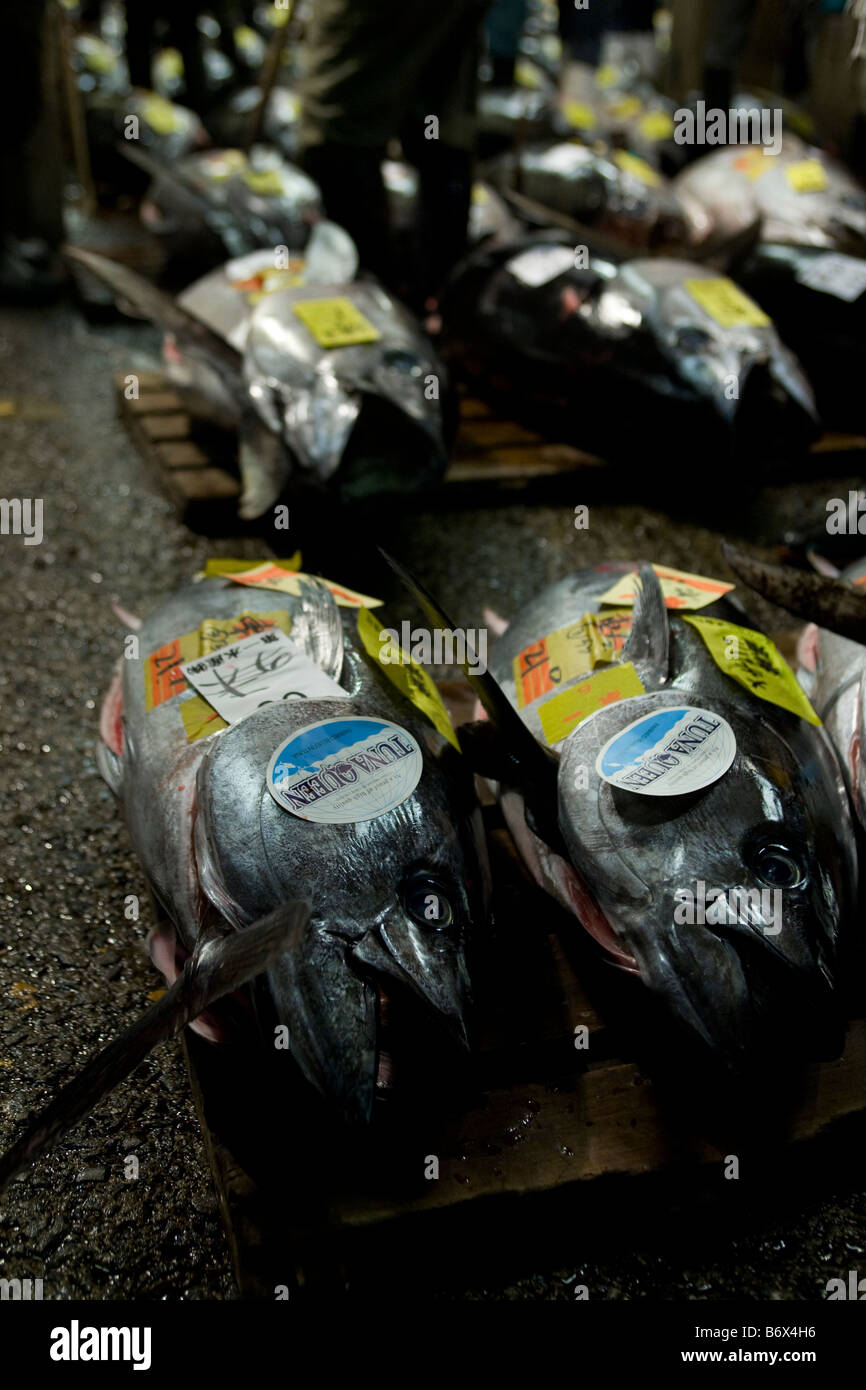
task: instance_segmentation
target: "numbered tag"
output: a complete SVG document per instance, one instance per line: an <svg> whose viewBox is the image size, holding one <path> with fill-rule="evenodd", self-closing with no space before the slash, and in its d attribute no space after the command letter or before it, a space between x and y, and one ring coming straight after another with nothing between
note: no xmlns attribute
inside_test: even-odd
<svg viewBox="0 0 866 1390"><path fill-rule="evenodd" d="M635 177L644 184L651 187L657 187L661 185L662 179L655 169L644 160L626 151L619 150L614 153L614 161L622 171Z"/></svg>
<svg viewBox="0 0 866 1390"><path fill-rule="evenodd" d="M779 706L815 725L822 723L796 679L793 672L771 640L762 633L720 619L703 616L691 617L684 615L684 620L698 631L718 668L760 699Z"/></svg>
<svg viewBox="0 0 866 1390"><path fill-rule="evenodd" d="M152 96L144 104L142 108L142 115L145 120L157 134L166 135L181 129L183 123L181 118L170 102L158 96Z"/></svg>
<svg viewBox="0 0 866 1390"><path fill-rule="evenodd" d="M709 605L734 588L732 584L653 564L652 568L658 577L667 609L698 609ZM633 605L635 601L635 583L636 571L623 576L598 600L603 603Z"/></svg>
<svg viewBox="0 0 866 1390"><path fill-rule="evenodd" d="M303 652L278 628L251 637L207 655L185 663L180 668L184 678L229 724L236 724L266 704L285 699L311 699L348 698L348 694Z"/></svg>
<svg viewBox="0 0 866 1390"><path fill-rule="evenodd" d="M450 718L437 689L428 672L413 660L393 639L383 643L380 639L381 623L366 607L358 613L357 623L359 635L369 656L375 660L392 684L420 710L446 739L459 749L459 743Z"/></svg>
<svg viewBox="0 0 866 1390"><path fill-rule="evenodd" d="M281 172L275 168L261 170L247 169L242 173L242 178L251 191L258 195L267 197L282 196L286 190Z"/></svg>
<svg viewBox="0 0 866 1390"><path fill-rule="evenodd" d="M847 302L855 302L866 290L866 261L858 258L836 253L828 253L814 259L797 271L796 280L809 288L833 295Z"/></svg>
<svg viewBox="0 0 866 1390"><path fill-rule="evenodd" d="M786 168L786 177L790 186L798 193L811 193L824 191L828 185L828 178L826 170L818 159L809 159L791 164Z"/></svg>
<svg viewBox="0 0 866 1390"><path fill-rule="evenodd" d="M635 695L644 693L645 689L632 663L623 663L597 672L547 700L539 706L539 717L547 743L552 746L570 734L576 726L597 710Z"/></svg>
<svg viewBox="0 0 866 1390"><path fill-rule="evenodd" d="M593 129L597 123L596 113L587 104L574 101L565 101L562 106L563 115L570 126L583 129Z"/></svg>
<svg viewBox="0 0 866 1390"><path fill-rule="evenodd" d="M771 319L727 277L691 278L685 281L685 287L694 300L721 326L725 328L743 326L763 327L771 324Z"/></svg>
<svg viewBox="0 0 866 1390"><path fill-rule="evenodd" d="M674 123L670 114L664 111L651 111L644 115L640 121L638 128L640 133L644 138L654 141L668 140L674 136Z"/></svg>
<svg viewBox="0 0 866 1390"><path fill-rule="evenodd" d="M347 297L337 297L316 300L305 300L294 305L293 309L319 345L327 349L379 341L381 334Z"/></svg>

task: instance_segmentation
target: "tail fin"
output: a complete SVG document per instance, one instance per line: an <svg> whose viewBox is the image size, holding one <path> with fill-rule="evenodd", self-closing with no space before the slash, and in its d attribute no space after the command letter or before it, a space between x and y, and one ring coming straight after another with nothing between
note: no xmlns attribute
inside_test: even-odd
<svg viewBox="0 0 866 1390"><path fill-rule="evenodd" d="M310 903L298 901L283 905L248 928L225 937L211 939L193 953L175 983L148 1011L97 1055L28 1126L17 1142L0 1159L0 1193L12 1178L39 1158L56 1140L85 1116L101 1098L127 1077L158 1043L174 1036L214 1002L253 980L277 960L310 919Z"/></svg>
<svg viewBox="0 0 866 1390"><path fill-rule="evenodd" d="M126 301L139 313L167 332L172 332L185 347L204 357L222 374L240 386L242 355L216 333L180 306L174 299L151 282L120 263L79 247L66 246L63 251L66 258L85 268L110 288L118 301Z"/></svg>

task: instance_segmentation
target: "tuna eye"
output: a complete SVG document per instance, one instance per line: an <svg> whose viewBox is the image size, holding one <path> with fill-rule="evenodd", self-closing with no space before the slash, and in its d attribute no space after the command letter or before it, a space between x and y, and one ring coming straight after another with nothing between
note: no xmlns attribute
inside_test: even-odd
<svg viewBox="0 0 866 1390"><path fill-rule="evenodd" d="M684 353L702 353L712 341L710 335L698 327L688 326L679 329L676 334L676 349Z"/></svg>
<svg viewBox="0 0 866 1390"><path fill-rule="evenodd" d="M754 868L759 878L769 886L781 888L789 888L798 884L803 876L800 864L792 854L780 846L769 845L761 848L756 852L754 859Z"/></svg>
<svg viewBox="0 0 866 1390"><path fill-rule="evenodd" d="M423 881L408 885L403 892L403 903L407 912L414 921L423 926L439 931L449 926L453 918L450 904L442 891L436 883Z"/></svg>

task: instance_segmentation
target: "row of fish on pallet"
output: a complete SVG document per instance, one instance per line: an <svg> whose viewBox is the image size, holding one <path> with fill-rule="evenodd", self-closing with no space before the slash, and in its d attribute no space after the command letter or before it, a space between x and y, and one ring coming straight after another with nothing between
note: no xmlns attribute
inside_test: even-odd
<svg viewBox="0 0 866 1390"><path fill-rule="evenodd" d="M704 152L671 180L640 155L573 137L515 146L489 159L473 192L469 252L441 296L442 334L435 349L410 313L360 269L347 233L326 219L317 185L274 148L189 150L177 146L183 125L125 143L124 154L151 177L142 214L173 254L207 272L171 303L154 289L90 255L90 267L172 333L167 368L194 408L241 432L242 517L261 517L287 487L326 485L343 498L424 491L443 477L453 436L454 404L448 373L469 378L480 395L504 384L512 410L561 439L615 461L634 457L633 419L661 433L673 468L697 449L753 478L766 463L803 454L824 429L857 432L865 427L858 382L864 363L866 284L866 193L835 159L786 128L778 154L753 145ZM418 174L398 160L383 165L396 230L412 224ZM377 441L390 456L381 467L370 461Z"/></svg>
<svg viewBox="0 0 866 1390"><path fill-rule="evenodd" d="M474 773L492 785L519 856L533 881L563 909L613 970L639 984L649 1008L677 1040L674 1063L734 1079L796 1071L803 1060L838 1056L855 989L849 977L859 938L856 817L864 824L862 746L866 700L866 565L851 573L855 584L768 567L728 549L727 560L750 587L812 620L800 640L800 684L766 635L752 624L733 584L644 563L611 562L574 574L539 593L499 636L489 667L467 640L463 667L479 698L478 718L455 729L435 684L385 623L378 599L302 572L300 556L275 562L216 561L137 627L138 657L121 660L100 714L99 768L121 805L157 909L150 950L170 986L164 996L67 1086L0 1161L0 1185L39 1156L160 1041L191 1023L217 1041L233 1029L260 1041L262 1063L281 1034L289 1039L293 1082L323 1096L332 1114L356 1123L460 1094L474 1037L473 976L491 942L489 861ZM435 632L458 631L420 581L390 561Z"/></svg>

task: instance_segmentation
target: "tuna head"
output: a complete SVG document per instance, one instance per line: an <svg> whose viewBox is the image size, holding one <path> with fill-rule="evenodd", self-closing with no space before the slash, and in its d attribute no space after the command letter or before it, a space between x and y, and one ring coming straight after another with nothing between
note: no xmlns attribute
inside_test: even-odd
<svg viewBox="0 0 866 1390"><path fill-rule="evenodd" d="M731 305L724 296L739 294L732 283L693 263L661 259L655 261L635 260L622 267L618 279L629 292L675 371L731 428L737 427L746 444L760 431L764 442L776 433L787 422L792 434L815 435L817 415L813 392L794 354L785 347L766 315L742 295Z"/></svg>
<svg viewBox="0 0 866 1390"><path fill-rule="evenodd" d="M374 492L416 491L438 480L447 463L441 399L446 390L446 374L433 349L410 314L375 283L357 281L350 284L320 284L274 293L255 307L250 324L244 367L251 403L269 429L282 438L303 471L320 484L332 479L339 469L343 493L352 499Z"/></svg>
<svg viewBox="0 0 866 1390"><path fill-rule="evenodd" d="M260 712L221 735L199 768L195 860L203 890L229 921L241 926L257 918L259 902L278 903L307 893L313 912L303 934L269 971L267 979L279 1022L288 1025L291 1051L305 1076L351 1120L369 1120L375 1095L393 1087L401 1095L430 1072L446 1074L467 1047L471 988L468 957L471 930L484 914L488 891L488 872L480 819L469 775L453 749L434 757L418 724L401 723L414 729L423 764L417 786L400 804L373 818L342 824L312 822L285 810L267 790L269 759L291 734L320 720L372 715L353 700L300 703Z"/></svg>
<svg viewBox="0 0 866 1390"><path fill-rule="evenodd" d="M584 721L567 740L559 767L559 820L570 858L644 982L659 996L671 1014L726 1064L735 1068L765 1053L833 1054L841 1037L833 995L840 924L853 907L855 869L850 821L835 759L823 733L770 706L763 707L667 688L601 709ZM607 783L595 769L599 752L614 735L642 716L683 707L703 709L728 721L737 742L731 767L710 786L678 796L646 795Z"/></svg>

